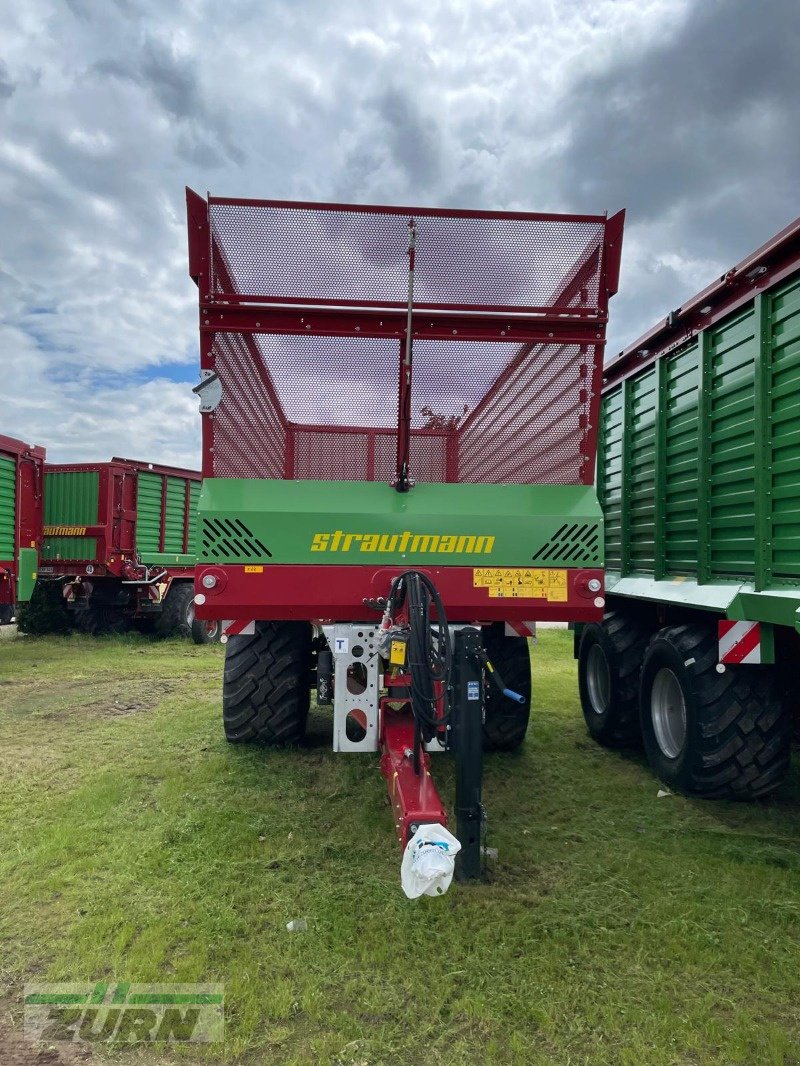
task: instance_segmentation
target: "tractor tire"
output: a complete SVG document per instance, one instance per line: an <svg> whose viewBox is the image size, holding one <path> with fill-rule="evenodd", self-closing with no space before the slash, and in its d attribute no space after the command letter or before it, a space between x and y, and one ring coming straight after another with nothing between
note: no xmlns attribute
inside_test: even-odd
<svg viewBox="0 0 800 1066"><path fill-rule="evenodd" d="M608 748L616 749L640 746L639 689L640 672L650 633L643 630L638 622L624 613L611 611L607 613L602 623L591 623L585 626L581 635L578 659L578 677L581 706L588 731L594 740Z"/></svg>
<svg viewBox="0 0 800 1066"><path fill-rule="evenodd" d="M652 769L670 788L701 797L751 800L768 795L780 785L790 766L791 717L782 695L776 668L766 665L726 665L723 673L718 672L718 640L716 630L704 625L679 625L661 629L650 642L642 667L640 691L642 733L645 750Z"/></svg>
<svg viewBox="0 0 800 1066"><path fill-rule="evenodd" d="M223 691L223 721L226 739L233 743L256 743L272 746L300 743L304 737L310 702L310 687L312 663L312 626L306 622L287 621L283 622L257 622L254 636L231 636L226 645Z"/></svg>
<svg viewBox="0 0 800 1066"><path fill-rule="evenodd" d="M0 625L10 624L15 615L15 608L9 604L7 605L0 605Z"/></svg>
<svg viewBox="0 0 800 1066"><path fill-rule="evenodd" d="M173 582L168 591L162 606L161 613L157 616L154 628L157 635L164 637L179 636L187 639L193 636L192 628L195 621L194 602L194 589L193 582L186 580Z"/></svg>
<svg viewBox="0 0 800 1066"><path fill-rule="evenodd" d="M527 637L506 637L503 623L482 628L482 635L484 648L491 663L496 668L507 687L525 697L524 704L518 704L503 696L488 676L485 681L485 713L483 729L483 746L485 751L511 751L519 747L525 738L529 722L532 684L530 652Z"/></svg>
<svg viewBox="0 0 800 1066"><path fill-rule="evenodd" d="M74 609L74 622L77 629L85 634L94 636L113 635L120 635L126 632L129 627L128 620L121 609L108 605L93 605L90 601L78 600Z"/></svg>
<svg viewBox="0 0 800 1066"><path fill-rule="evenodd" d="M191 631L192 640L199 645L215 643L219 643L222 633L222 623L218 620L205 620L194 617L192 622Z"/></svg>

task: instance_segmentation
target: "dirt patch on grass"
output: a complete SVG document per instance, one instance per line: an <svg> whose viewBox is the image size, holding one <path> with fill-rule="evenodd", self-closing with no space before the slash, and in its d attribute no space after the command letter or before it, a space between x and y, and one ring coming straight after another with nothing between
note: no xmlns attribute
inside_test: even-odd
<svg viewBox="0 0 800 1066"><path fill-rule="evenodd" d="M175 689L174 683L155 683L127 682L121 685L115 685L103 698L92 700L84 708L89 717L113 717L126 716L149 710L156 706Z"/></svg>
<svg viewBox="0 0 800 1066"><path fill-rule="evenodd" d="M79 1063L84 1064L92 1062L91 1050L84 1045L51 1047L39 1044L34 1044L25 1039L21 1034L0 1024L0 1062L5 1066L75 1066Z"/></svg>

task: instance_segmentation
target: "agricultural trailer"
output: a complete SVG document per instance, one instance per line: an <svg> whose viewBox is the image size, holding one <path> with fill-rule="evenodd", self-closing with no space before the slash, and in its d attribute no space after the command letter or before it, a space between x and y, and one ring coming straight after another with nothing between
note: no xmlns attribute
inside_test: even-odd
<svg viewBox="0 0 800 1066"><path fill-rule="evenodd" d="M131 624L144 631L191 636L198 644L217 640L221 629L216 622L196 620L193 598L197 502L200 490L200 473L117 457L108 462L77 464L45 464L44 537L39 574L44 580L61 582L64 598L77 626L89 633L121 632Z"/></svg>
<svg viewBox="0 0 800 1066"><path fill-rule="evenodd" d="M531 691L530 636L538 619L593 621L603 610L602 518L593 483L602 360L609 297L617 288L624 216L532 214L203 197L187 189L190 273L199 290L203 467L195 596L198 616L223 622L226 647L222 713L229 742L300 743L313 689L319 704L333 707L333 748L341 752L379 752L402 846L422 825L445 824L448 817L431 775L431 754L452 749L457 761L456 809L461 877L480 875L482 748L515 749L526 735Z"/></svg>
<svg viewBox="0 0 800 1066"><path fill-rule="evenodd" d="M15 616L15 605L29 600L36 581L42 533L43 468L46 454L45 449L5 435L0 435L0 624L8 624Z"/></svg>
<svg viewBox="0 0 800 1066"><path fill-rule="evenodd" d="M605 368L598 454L598 491L605 515L606 617L577 631L580 696L589 733L605 746L642 742L652 768L668 786L701 796L751 799L771 793L789 768L792 708L797 704L796 666L800 650L800 218L681 307L674 310Z"/></svg>

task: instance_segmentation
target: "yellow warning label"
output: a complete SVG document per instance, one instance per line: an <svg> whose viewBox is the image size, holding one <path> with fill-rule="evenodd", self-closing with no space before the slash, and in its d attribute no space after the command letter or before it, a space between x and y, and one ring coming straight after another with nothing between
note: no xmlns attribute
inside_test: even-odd
<svg viewBox="0 0 800 1066"><path fill-rule="evenodd" d="M567 570L520 568L474 568L473 573L473 588L487 588L489 599L545 599L551 602L566 602L568 598Z"/></svg>
<svg viewBox="0 0 800 1066"><path fill-rule="evenodd" d="M390 650L390 663L392 664L401 666L405 664L406 649L406 645L404 641L392 640Z"/></svg>
<svg viewBox="0 0 800 1066"><path fill-rule="evenodd" d="M244 573L263 573L264 569L263 565L251 565L249 566L244 566Z"/></svg>

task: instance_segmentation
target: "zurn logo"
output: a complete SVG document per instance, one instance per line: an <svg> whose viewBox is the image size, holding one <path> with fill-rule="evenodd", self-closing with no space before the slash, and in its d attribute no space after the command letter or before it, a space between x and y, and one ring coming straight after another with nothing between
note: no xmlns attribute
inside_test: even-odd
<svg viewBox="0 0 800 1066"><path fill-rule="evenodd" d="M29 1040L53 1043L62 1042L113 1043L190 1042L220 1042L224 1034L224 986L220 984L145 984L97 982L88 983L27 984L24 991L24 1033Z"/></svg>

